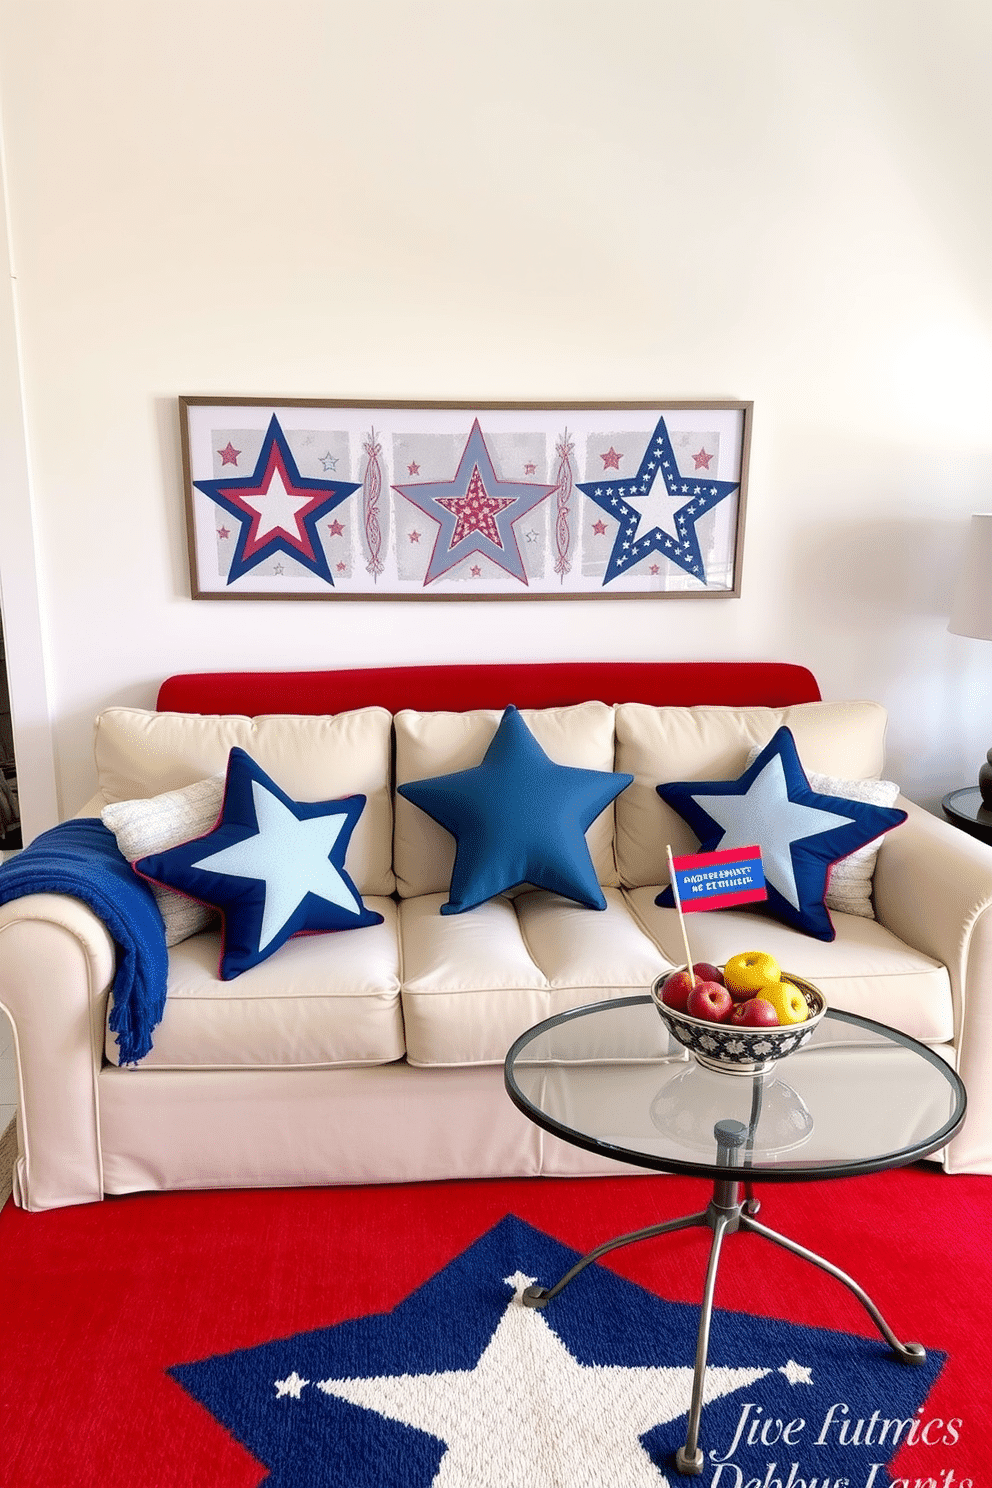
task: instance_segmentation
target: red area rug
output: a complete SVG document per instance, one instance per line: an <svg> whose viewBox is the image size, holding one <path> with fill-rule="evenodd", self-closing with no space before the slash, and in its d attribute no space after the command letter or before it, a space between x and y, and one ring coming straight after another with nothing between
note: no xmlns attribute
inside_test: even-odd
<svg viewBox="0 0 992 1488"><path fill-rule="evenodd" d="M545 1245L584 1252L617 1233L704 1208L711 1188L700 1180L662 1179L515 1180L354 1189L146 1195L42 1214L24 1214L8 1202L0 1217L0 1486L12 1488L253 1488L255 1484L365 1483L321 1462L310 1473L255 1456L221 1422L226 1407L203 1404L210 1390L223 1392L224 1357L321 1330L399 1310L421 1288L425 1308L438 1278L509 1222L525 1263ZM992 1263L989 1244L992 1178L949 1177L923 1166L856 1180L763 1186L761 1220L822 1254L861 1281L899 1335L931 1349L933 1367L919 1385L913 1427L891 1453L863 1449L887 1411L886 1380L918 1373L889 1363L868 1315L837 1280L751 1234L726 1238L717 1289L714 1344L745 1365L749 1336L765 1354L768 1319L850 1336L865 1362L859 1398L837 1399L830 1423L823 1421L825 1396L776 1380L793 1418L806 1421L786 1435L749 1389L730 1397L719 1426L703 1424L708 1461L702 1478L680 1479L658 1445L643 1480L740 1488L836 1488L838 1464L850 1464L848 1488L977 1488L988 1483L992 1418L987 1332ZM691 1229L614 1252L561 1295L593 1296L600 1270L612 1327L622 1330L624 1297L698 1304L710 1236ZM282 1363L277 1384L289 1417L315 1386ZM409 1483L431 1483L434 1467L411 1459ZM219 1376L199 1388L197 1369L219 1355ZM450 1324L453 1337L477 1327L469 1294L464 1321ZM687 1341L671 1342L681 1360Z"/></svg>

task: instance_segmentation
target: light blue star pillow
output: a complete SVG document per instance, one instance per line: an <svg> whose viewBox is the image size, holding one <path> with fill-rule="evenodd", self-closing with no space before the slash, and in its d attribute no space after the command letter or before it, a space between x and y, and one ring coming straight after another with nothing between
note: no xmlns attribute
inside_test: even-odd
<svg viewBox="0 0 992 1488"><path fill-rule="evenodd" d="M399 792L456 837L456 853L448 900L441 908L442 915L469 911L506 890L525 884L553 892L592 909L605 909L606 904L584 835L594 820L633 781L631 775L558 765L549 758L529 730L516 707L508 706L480 765L445 776L398 785Z"/></svg>
<svg viewBox="0 0 992 1488"><path fill-rule="evenodd" d="M681 782L657 785L658 794L687 822L699 839L701 853L759 844L768 894L768 909L784 922L822 941L834 940L836 932L824 902L832 864L904 822L908 813L848 798L817 793L812 789L801 765L792 732L783 725L736 781ZM655 901L660 905L675 906L670 886Z"/></svg>
<svg viewBox="0 0 992 1488"><path fill-rule="evenodd" d="M366 908L344 865L349 841L366 803L364 794L326 802L304 803L293 801L241 747L230 751L221 816L212 831L193 840L138 860L134 867L143 876L220 910L223 921L220 977L228 981L268 958L293 935L343 930L381 923L383 916Z"/></svg>

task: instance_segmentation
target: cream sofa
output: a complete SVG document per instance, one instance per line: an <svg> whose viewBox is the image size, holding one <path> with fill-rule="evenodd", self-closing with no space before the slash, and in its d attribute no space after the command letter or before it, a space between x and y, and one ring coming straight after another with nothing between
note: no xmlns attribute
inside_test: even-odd
<svg viewBox="0 0 992 1488"><path fill-rule="evenodd" d="M79 815L98 815L107 802L151 798L222 772L231 746L241 744L292 797L312 801L360 792L369 800L348 849L347 870L383 923L339 934L297 937L233 982L217 980L219 930L212 926L171 947L168 998L148 1056L121 1068L107 1026L116 949L102 923L73 896L34 893L0 907L0 1001L13 1023L20 1089L16 1203L37 1211L139 1190L383 1182L502 1175L575 1174L617 1170L530 1125L504 1095L502 1064L508 1045L530 1023L586 1002L645 991L659 973L684 960L676 913L653 902L668 878L665 850L693 851L697 840L654 790L659 781L733 778L781 723L791 727L806 770L852 780L876 779L884 770L885 712L874 702L820 702L814 678L801 667L751 665L572 665L175 677L162 686L156 711L111 707L95 721L96 794ZM971 1094L966 1125L943 1155L948 1172L992 1172L992 1096L988 1093L992 1038L992 850L902 799L909 819L883 840L874 874L875 919L835 912L836 940L824 943L742 909L696 915L692 927L695 958L720 962L754 943L820 985L833 1006L884 1021L939 1049L962 1074ZM631 773L633 782L586 834L608 907L590 911L542 890L522 889L459 915L441 916L453 860L453 839L394 787L478 764L508 702L515 702L544 750L558 763ZM668 1052L659 1021L657 1050Z"/></svg>

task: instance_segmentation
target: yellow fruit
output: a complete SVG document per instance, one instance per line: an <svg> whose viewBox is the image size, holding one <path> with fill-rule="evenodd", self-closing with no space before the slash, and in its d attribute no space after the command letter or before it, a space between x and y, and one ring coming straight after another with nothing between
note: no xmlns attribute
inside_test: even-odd
<svg viewBox="0 0 992 1488"><path fill-rule="evenodd" d="M758 951L749 951L738 954L728 960L724 968L725 983L733 994L754 993L764 988L768 984L778 983L781 973L778 963L770 954Z"/></svg>
<svg viewBox="0 0 992 1488"><path fill-rule="evenodd" d="M791 982L779 980L768 984L761 990L761 996L771 1003L777 1014L780 1025L784 1026L804 1022L808 1016L808 1005L802 991Z"/></svg>

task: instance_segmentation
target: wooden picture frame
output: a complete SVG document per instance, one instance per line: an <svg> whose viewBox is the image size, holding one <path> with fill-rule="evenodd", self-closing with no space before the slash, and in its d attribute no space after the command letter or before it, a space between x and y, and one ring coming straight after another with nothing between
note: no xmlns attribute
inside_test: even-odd
<svg viewBox="0 0 992 1488"><path fill-rule="evenodd" d="M752 403L728 401L589 403L419 403L189 396L179 398L192 598L205 599L736 598L740 593Z"/></svg>

